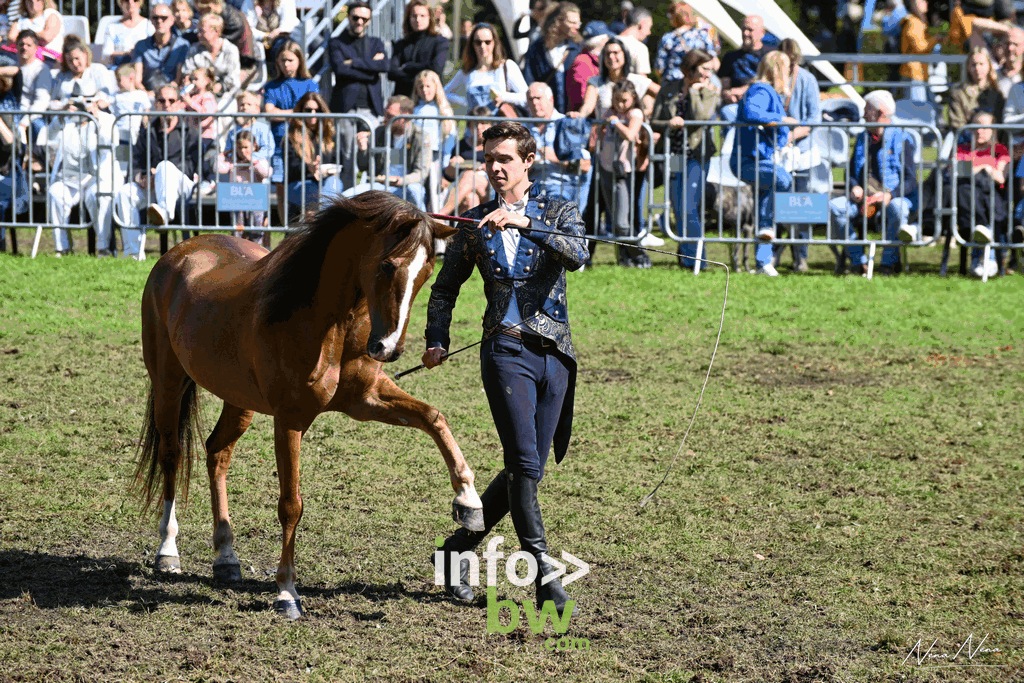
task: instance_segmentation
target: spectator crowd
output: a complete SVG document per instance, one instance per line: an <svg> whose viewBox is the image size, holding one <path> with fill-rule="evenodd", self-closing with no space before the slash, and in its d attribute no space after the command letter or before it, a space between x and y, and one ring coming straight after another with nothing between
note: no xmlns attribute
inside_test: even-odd
<svg viewBox="0 0 1024 683"><path fill-rule="evenodd" d="M984 125L1024 122L1024 31L1011 18L960 13L952 32L967 53L962 80L938 102L922 62L904 62L897 72L906 89L870 91L847 118L865 125L849 139L846 183L841 193L812 172L822 137L816 125L842 119L852 102L825 99L795 40L776 38L757 14L743 17L737 49L724 50L718 32L685 2L663 3L673 29L654 37L652 10L623 1L621 15L584 24L578 4L535 0L509 36L529 44L520 61L511 58L504 33L488 22L466 23L455 46L442 3L407 1L399 39L386 42L370 30L375 13L368 0L352 0L343 10L344 27L321 42L331 82L312 75L294 0L117 0L121 14L92 46L68 31L52 0L18 0L7 11L0 71L0 209L5 222L27 212L33 194L44 196L49 223L66 227L76 206L95 228L99 255L117 253L114 225L120 226L122 255L139 256L147 226L188 225L201 197L214 193L218 182L265 183L276 198L277 212L233 211L230 224L247 237L270 244L264 228L290 223L331 197L382 187L423 208L456 214L487 200L491 191L483 169L482 132L493 118L526 118L537 143L533 192L578 203L590 234L628 238L637 246L619 247L618 265L645 269L651 262L643 248L665 243L646 230L650 184L664 185L672 210L660 226L680 238L677 257L682 268L704 267L697 247L713 204L726 201L709 179L716 155L737 181L734 227L740 231L745 209L756 246L756 272L774 277L785 254L781 236L810 241L814 226L781 224L775 218L778 192L827 192L833 238L862 242L874 230L885 240L879 273L901 271L899 244L925 240L921 215L933 216L955 193L960 207L954 229L972 243L1024 241L1024 204L1009 201L1024 195L1023 146ZM975 125L955 142L956 176L937 197L920 178L920 137L895 124L899 99L941 110L950 130ZM893 53L928 54L947 37L930 34L927 0L890 1L878 10L882 34ZM869 273L869 258L862 246L851 244L838 251L837 270ZM974 251L973 273L995 275L998 250ZM57 256L74 250L73 231L58 227L53 230ZM792 271L809 270L807 244L793 244ZM665 163L651 170L652 154L665 151ZM856 15L849 3L839 3L847 21ZM708 123L725 122L718 135Z"/></svg>

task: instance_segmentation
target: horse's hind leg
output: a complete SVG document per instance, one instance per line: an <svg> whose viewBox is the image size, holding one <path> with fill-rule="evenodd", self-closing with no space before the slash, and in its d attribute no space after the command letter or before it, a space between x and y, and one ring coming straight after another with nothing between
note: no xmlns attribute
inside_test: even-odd
<svg viewBox="0 0 1024 683"><path fill-rule="evenodd" d="M217 556L213 564L213 574L215 579L228 582L240 581L242 577L238 558L233 549L233 535L228 508L226 480L234 448L238 440L248 428L253 418L254 412L225 403L218 421L206 443L208 472L210 484L213 521L213 546Z"/></svg>

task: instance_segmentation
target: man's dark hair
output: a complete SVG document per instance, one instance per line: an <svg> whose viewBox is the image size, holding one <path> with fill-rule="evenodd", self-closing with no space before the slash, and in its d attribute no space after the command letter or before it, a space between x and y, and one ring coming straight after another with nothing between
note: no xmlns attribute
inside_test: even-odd
<svg viewBox="0 0 1024 683"><path fill-rule="evenodd" d="M412 99L404 95L393 95L386 101L386 108L390 107L395 104L400 105L400 112L403 114L412 114L414 111L415 105Z"/></svg>
<svg viewBox="0 0 1024 683"><path fill-rule="evenodd" d="M496 123L483 132L484 143L492 140L501 141L509 139L515 140L517 153L521 160L525 160L528 155L536 153L536 141L528 129L520 123L506 120Z"/></svg>
<svg viewBox="0 0 1024 683"><path fill-rule="evenodd" d="M24 29L19 32L16 39L16 42L20 42L24 38L30 38L38 45L42 44L38 35L34 30L30 29Z"/></svg>

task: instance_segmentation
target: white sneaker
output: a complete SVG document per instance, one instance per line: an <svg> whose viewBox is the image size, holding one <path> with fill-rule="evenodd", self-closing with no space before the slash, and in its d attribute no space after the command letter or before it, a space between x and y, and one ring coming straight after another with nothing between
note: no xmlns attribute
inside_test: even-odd
<svg viewBox="0 0 1024 683"><path fill-rule="evenodd" d="M982 263L981 259L977 259L972 263L971 272L974 276L979 278L986 277L995 277L998 273L998 265L994 259L990 259Z"/></svg>
<svg viewBox="0 0 1024 683"><path fill-rule="evenodd" d="M154 203L149 206L147 210L147 219L149 225L166 225L168 222L168 218L166 210L162 207Z"/></svg>
<svg viewBox="0 0 1024 683"><path fill-rule="evenodd" d="M998 265L995 259L990 259L986 261L985 267L986 273L984 274L988 277L995 277L998 273Z"/></svg>
<svg viewBox="0 0 1024 683"><path fill-rule="evenodd" d="M990 243L993 242L993 231L988 227L980 224L975 226L972 236L972 242L982 244Z"/></svg>
<svg viewBox="0 0 1024 683"><path fill-rule="evenodd" d="M898 232L898 238L901 242L910 243L917 241L918 237L918 226L915 224L902 224Z"/></svg>
<svg viewBox="0 0 1024 683"><path fill-rule="evenodd" d="M764 265L757 268L756 273L759 274L763 274L772 277L777 277L778 273L774 266L770 263Z"/></svg>
<svg viewBox="0 0 1024 683"><path fill-rule="evenodd" d="M775 238L775 230L769 227L758 229L757 238L764 241L773 241Z"/></svg>
<svg viewBox="0 0 1024 683"><path fill-rule="evenodd" d="M664 246L665 242L663 239L656 237L652 232L646 232L639 241L639 245L645 247L659 247Z"/></svg>
<svg viewBox="0 0 1024 683"><path fill-rule="evenodd" d="M216 190L216 184L212 181L204 181L201 183L200 190L202 195L207 196L214 194Z"/></svg>

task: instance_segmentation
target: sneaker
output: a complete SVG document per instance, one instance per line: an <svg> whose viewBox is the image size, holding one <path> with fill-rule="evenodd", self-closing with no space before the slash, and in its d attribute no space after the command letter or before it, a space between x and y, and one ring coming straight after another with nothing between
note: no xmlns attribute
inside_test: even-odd
<svg viewBox="0 0 1024 683"><path fill-rule="evenodd" d="M775 238L775 230L769 227L759 229L757 234L757 238L763 241L773 241Z"/></svg>
<svg viewBox="0 0 1024 683"><path fill-rule="evenodd" d="M794 263L792 268L794 272L801 273L805 273L809 271L809 267L808 263L806 259L801 259Z"/></svg>
<svg viewBox="0 0 1024 683"><path fill-rule="evenodd" d="M165 209L156 204L151 204L147 210L147 220L149 225L167 225L168 221L167 213Z"/></svg>
<svg viewBox="0 0 1024 683"><path fill-rule="evenodd" d="M656 237L652 232L646 232L639 241L639 245L645 247L660 247L664 246L665 242L663 239Z"/></svg>
<svg viewBox="0 0 1024 683"><path fill-rule="evenodd" d="M778 273L774 266L770 262L764 265L757 268L756 273L766 275L772 277L777 277Z"/></svg>
<svg viewBox="0 0 1024 683"><path fill-rule="evenodd" d="M972 236L972 242L982 244L990 243L993 242L993 231L988 227L980 224L975 226Z"/></svg>
<svg viewBox="0 0 1024 683"><path fill-rule="evenodd" d="M216 190L216 184L212 181L203 181L200 186L200 190L202 195L208 196L214 194Z"/></svg>
<svg viewBox="0 0 1024 683"><path fill-rule="evenodd" d="M897 235L899 240L904 243L909 243L917 241L918 237L918 226L915 224L902 224Z"/></svg>

